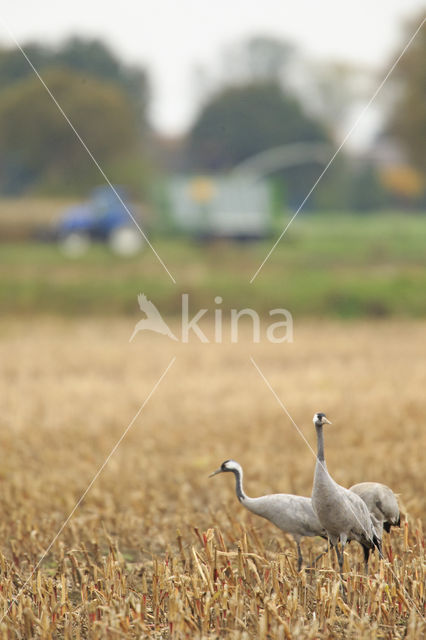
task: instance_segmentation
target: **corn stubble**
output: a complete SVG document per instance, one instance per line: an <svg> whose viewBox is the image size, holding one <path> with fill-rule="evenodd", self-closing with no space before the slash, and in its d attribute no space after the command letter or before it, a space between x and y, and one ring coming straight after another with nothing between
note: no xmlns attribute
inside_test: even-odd
<svg viewBox="0 0 426 640"><path fill-rule="evenodd" d="M0 638L229 638L233 639L420 638L424 632L424 543L421 517L424 513L423 461L426 439L423 423L425 377L423 327L416 323L300 325L293 345L251 344L248 332L239 345L175 345L162 336L142 335L130 347L127 342L131 329L126 322L39 320L29 333L25 324L10 320L2 322L0 382L3 390L0 484L0 572ZM206 478L225 458L233 457L243 464L248 495L283 491L310 495L315 459L247 358L251 352L314 449L316 444L310 416L317 410L325 410L334 424L325 434L328 465L336 480L347 486L362 480L383 481L399 493L403 516L401 528L384 535L384 562L373 556L368 577L364 575L361 549L355 544L348 545L345 560L346 601L342 597L335 558L327 553L316 566L297 573L293 540L238 505L231 477ZM37 564L86 487L174 355L178 359L42 562ZM302 544L307 565L325 548L322 539L306 539Z"/></svg>

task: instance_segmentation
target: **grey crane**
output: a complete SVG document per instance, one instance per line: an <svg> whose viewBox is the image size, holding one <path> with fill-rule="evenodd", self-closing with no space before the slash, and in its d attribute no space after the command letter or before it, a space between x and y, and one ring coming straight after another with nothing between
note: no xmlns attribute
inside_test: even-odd
<svg viewBox="0 0 426 640"><path fill-rule="evenodd" d="M313 510L310 498L289 494L273 494L252 498L246 495L243 488L243 469L239 463L232 459L226 461L215 471L209 477L225 472L230 472L234 474L236 481L236 495L241 504L253 513L267 519L284 532L291 534L297 544L298 560L298 572L302 568L303 559L300 544L302 537L312 537L319 536L326 538L326 531L321 525Z"/></svg>
<svg viewBox="0 0 426 640"><path fill-rule="evenodd" d="M350 490L360 496L367 506L370 512L378 522L379 532L381 537L383 529L389 533L392 526L400 526L400 516L399 507L396 495L387 485L375 482L361 482L350 487Z"/></svg>
<svg viewBox="0 0 426 640"><path fill-rule="evenodd" d="M317 439L317 455L312 496L312 505L321 524L325 528L331 545L335 547L341 576L343 568L344 550L347 541L354 540L358 541L364 548L364 558L367 566L370 549L377 548L382 558L381 543L374 526L373 519L365 502L355 493L341 486L335 482L327 470L324 453L323 424L332 424L321 411L314 415L313 421L316 429ZM340 554L337 544L340 540L341 547Z"/></svg>

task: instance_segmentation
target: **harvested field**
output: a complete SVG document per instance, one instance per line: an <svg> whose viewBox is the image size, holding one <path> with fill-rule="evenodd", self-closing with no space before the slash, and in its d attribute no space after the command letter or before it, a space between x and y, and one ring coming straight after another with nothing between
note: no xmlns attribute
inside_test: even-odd
<svg viewBox="0 0 426 640"><path fill-rule="evenodd" d="M424 632L424 549L422 523L425 511L424 468L426 399L426 324L414 321L322 322L296 324L294 344L252 344L248 333L236 344L181 344L146 331L129 343L133 319L56 319L18 320L11 317L1 320L0 333L2 410L0 492L1 638L310 638L420 638ZM271 524L248 513L237 501L232 476L206 477L227 458L239 460L245 471L245 489L252 496L279 491L310 495L315 461L312 453L249 360L251 354L314 450L313 412L325 411L334 424L325 431L327 465L335 480L346 486L365 480L383 481L401 495L402 527L383 537L385 560L371 559L368 579L363 576L362 549L353 543L346 548L347 605L341 598L336 560L327 555L315 569L297 573L295 543ZM63 524L128 426L129 430L62 531ZM301 544L308 564L325 547L322 539L307 539ZM177 358L151 397L150 393L173 357ZM38 562L59 531L58 536L39 566Z"/></svg>

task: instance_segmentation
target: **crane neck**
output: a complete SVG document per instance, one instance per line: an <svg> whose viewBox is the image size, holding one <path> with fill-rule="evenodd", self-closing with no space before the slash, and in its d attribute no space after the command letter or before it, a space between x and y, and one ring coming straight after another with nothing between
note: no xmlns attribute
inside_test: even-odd
<svg viewBox="0 0 426 640"><path fill-rule="evenodd" d="M247 499L247 497L243 489L243 475L242 470L233 470L234 476L235 474L236 484L236 494L239 501L242 502Z"/></svg>
<svg viewBox="0 0 426 640"><path fill-rule="evenodd" d="M323 426L320 423L315 423L317 438L317 458L320 462L325 463L324 450Z"/></svg>

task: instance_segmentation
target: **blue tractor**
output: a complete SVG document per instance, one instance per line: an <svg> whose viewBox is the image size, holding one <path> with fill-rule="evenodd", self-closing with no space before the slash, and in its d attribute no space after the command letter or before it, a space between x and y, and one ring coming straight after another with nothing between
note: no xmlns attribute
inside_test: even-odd
<svg viewBox="0 0 426 640"><path fill-rule="evenodd" d="M70 207L63 214L54 229L54 237L66 254L72 256L82 255L93 241L106 243L110 246L113 252L122 255L133 255L142 249L144 238L128 211L136 218L125 192L122 188L115 188L122 201L117 196L109 186L99 186L93 190L89 199L81 204Z"/></svg>

